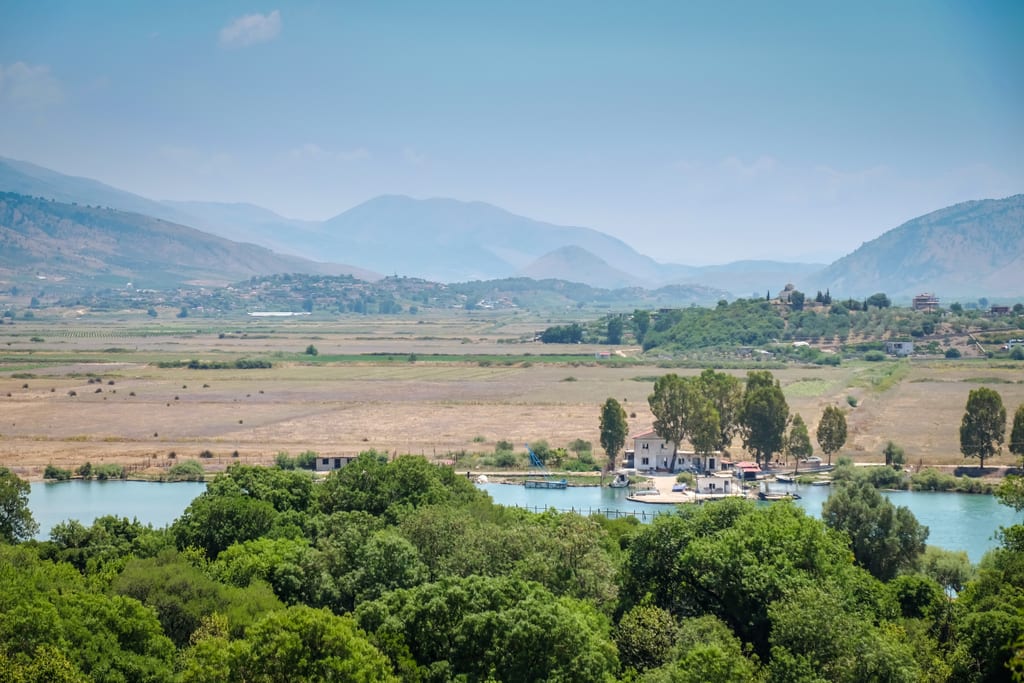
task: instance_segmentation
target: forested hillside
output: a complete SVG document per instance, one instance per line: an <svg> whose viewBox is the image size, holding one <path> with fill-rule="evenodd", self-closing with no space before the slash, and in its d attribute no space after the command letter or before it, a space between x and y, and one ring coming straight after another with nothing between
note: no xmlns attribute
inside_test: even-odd
<svg viewBox="0 0 1024 683"><path fill-rule="evenodd" d="M799 342L832 350L881 348L880 342L890 339L918 340L921 352L937 353L948 347L951 337L971 333L998 345L1024 328L1024 304L1015 304L1005 315L993 316L975 306L967 309L955 302L949 310L921 311L893 306L886 295L879 293L862 300L833 301L827 294L818 293L817 300L805 299L803 293L797 292L799 303L782 303L777 300L741 299L730 303L723 300L714 308L687 307L652 311L638 309L631 315L611 314L598 321L577 323L571 342L608 343L638 343L647 353L678 354L711 349L735 352L761 347ZM541 341L566 342L569 326L563 325L546 329ZM792 353L776 347L774 351Z"/></svg>
<svg viewBox="0 0 1024 683"><path fill-rule="evenodd" d="M912 681L1006 681L1008 662L1023 664L1012 643L1024 630L1024 612L1014 598L1024 587L1019 526L1005 532L1002 545L988 554L976 574L964 555L924 547L927 529L877 494L855 470L821 522L786 502L767 507L736 499L682 508L649 524L550 512L539 514L496 506L465 478L416 456L403 456L389 462L371 451L315 485L311 473L235 465L217 477L170 527L159 531L127 520L104 517L88 528L76 522L61 523L46 542L22 541L32 533L31 521L18 516L27 486L2 469L0 491L5 496L0 553L0 668L11 681L506 681ZM871 541L857 541L862 524L877 524Z"/></svg>

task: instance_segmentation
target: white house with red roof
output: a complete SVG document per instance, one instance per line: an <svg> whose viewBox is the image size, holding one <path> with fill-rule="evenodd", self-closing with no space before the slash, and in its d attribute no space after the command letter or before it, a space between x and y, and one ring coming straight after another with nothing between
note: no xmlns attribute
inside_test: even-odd
<svg viewBox="0 0 1024 683"><path fill-rule="evenodd" d="M701 472L713 472L722 469L722 454L718 452L705 455L698 454L692 451L675 450L673 442L664 440L653 430L634 436L633 467L639 472L677 472L687 470L695 470Z"/></svg>

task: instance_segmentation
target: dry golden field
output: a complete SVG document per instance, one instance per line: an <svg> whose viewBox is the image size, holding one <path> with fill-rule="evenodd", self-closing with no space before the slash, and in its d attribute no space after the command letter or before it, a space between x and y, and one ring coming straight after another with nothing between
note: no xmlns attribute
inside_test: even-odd
<svg viewBox="0 0 1024 683"><path fill-rule="evenodd" d="M615 396L628 411L633 434L651 429L652 418L646 401L656 376L668 372L692 374L699 370L667 369L652 363L610 367L593 359L597 347L543 345L525 340L547 324L528 315L498 315L428 319L350 318L330 322L304 319L151 321L141 317L72 316L0 326L0 464L37 478L46 464L70 467L85 462L117 462L142 468L167 466L171 452L184 459L211 450L210 468L224 467L236 450L244 462L270 462L279 451L345 455L369 449L442 458L456 452L492 452L497 439L520 444L541 439L557 447L579 438L599 443L599 405ZM847 406L850 437L843 452L858 461L878 461L888 439L904 447L909 464L963 465L957 432L969 390L985 384L999 391L1010 414L1024 401L1024 362L911 361L844 364L839 367L793 366L773 371L783 385L792 411L802 414L813 433L825 404ZM198 370L157 367L158 360L231 360L240 357L271 359L273 369ZM637 358L639 349L621 348L613 358ZM580 354L576 359L546 360L543 354ZM459 356L444 362L430 359L433 353ZM310 343L320 352L315 358L302 352ZM1006 453L991 464L1011 464ZM848 408L847 396L857 398L857 408ZM353 354L382 354L358 360ZM732 453L742 457L738 441ZM747 370L728 370L742 377Z"/></svg>

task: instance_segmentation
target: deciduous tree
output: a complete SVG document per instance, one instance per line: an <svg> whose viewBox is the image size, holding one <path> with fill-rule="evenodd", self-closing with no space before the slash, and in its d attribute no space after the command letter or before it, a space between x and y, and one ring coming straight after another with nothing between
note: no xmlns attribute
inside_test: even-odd
<svg viewBox="0 0 1024 683"><path fill-rule="evenodd" d="M628 425L626 412L616 399L609 397L603 405L600 416L600 443L608 458L607 470L614 470L618 452L623 448L628 432Z"/></svg>
<svg viewBox="0 0 1024 683"><path fill-rule="evenodd" d="M987 387L980 387L970 392L960 429L960 449L965 457L979 457L983 469L985 460L998 454L1004 441L1006 426L1006 411L999 393Z"/></svg>
<svg viewBox="0 0 1024 683"><path fill-rule="evenodd" d="M798 460L809 457L813 454L813 449L806 424L800 414L796 413L792 419L786 441L785 452L787 456Z"/></svg>
<svg viewBox="0 0 1024 683"><path fill-rule="evenodd" d="M1009 451L1020 458L1024 459L1024 404L1020 404L1015 412L1008 446Z"/></svg>
<svg viewBox="0 0 1024 683"><path fill-rule="evenodd" d="M816 432L816 437L819 445L828 457L828 464L831 465L831 458L832 454L839 451L845 443L847 438L847 423L843 412L838 406L826 406Z"/></svg>
<svg viewBox="0 0 1024 683"><path fill-rule="evenodd" d="M655 418L653 426L656 433L664 440L673 444L673 455L672 460L674 464L678 448L686 434L686 405L688 388L685 379L673 373L669 373L658 378L655 383L653 393L649 396L648 401Z"/></svg>
<svg viewBox="0 0 1024 683"><path fill-rule="evenodd" d="M718 372L710 368L703 371L696 381L700 392L706 399L710 401L717 413L719 425L719 435L714 450L724 450L729 447L734 436L740 428L740 418L743 402L743 386L741 381L735 376L722 372Z"/></svg>
<svg viewBox="0 0 1024 683"><path fill-rule="evenodd" d="M892 441L889 441L883 451L886 465L899 468L905 461L905 456L904 449L896 444Z"/></svg>
<svg viewBox="0 0 1024 683"><path fill-rule="evenodd" d="M901 569L913 566L919 555L924 552L928 531L927 527L919 524L908 508L894 505L880 494L868 480L854 480L837 488L823 505L822 518L829 527L846 532L851 540L855 561L878 578L886 582L894 577Z"/></svg>
<svg viewBox="0 0 1024 683"><path fill-rule="evenodd" d="M784 445L784 435L789 416L789 409L779 383L772 375L770 371L750 371L744 396L741 420L741 425L744 447L749 451L753 452L758 463L771 461L773 454L781 452Z"/></svg>
<svg viewBox="0 0 1024 683"><path fill-rule="evenodd" d="M0 542L14 543L32 538L38 530L38 525L35 521L28 506L28 498L30 491L30 487L28 483L21 479L8 468L0 467Z"/></svg>

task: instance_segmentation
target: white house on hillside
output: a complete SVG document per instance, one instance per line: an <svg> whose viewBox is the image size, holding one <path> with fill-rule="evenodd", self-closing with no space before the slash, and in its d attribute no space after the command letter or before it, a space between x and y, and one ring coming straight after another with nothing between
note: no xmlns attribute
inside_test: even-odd
<svg viewBox="0 0 1024 683"><path fill-rule="evenodd" d="M677 450L673 468L673 456L674 444L670 441L666 441L652 431L633 436L634 446L634 468L639 472L672 471L677 472L689 469L694 469L701 472L708 471L712 472L721 469L722 458L721 453L713 453L706 455L700 455L690 451Z"/></svg>

